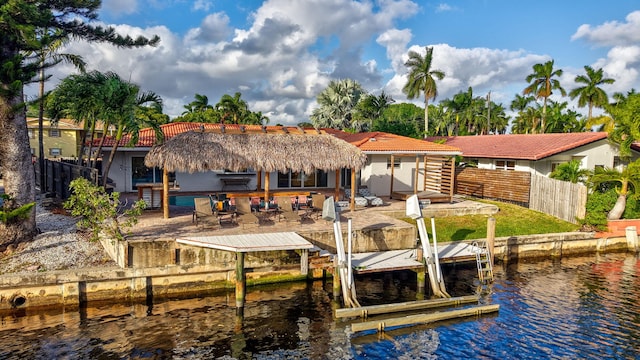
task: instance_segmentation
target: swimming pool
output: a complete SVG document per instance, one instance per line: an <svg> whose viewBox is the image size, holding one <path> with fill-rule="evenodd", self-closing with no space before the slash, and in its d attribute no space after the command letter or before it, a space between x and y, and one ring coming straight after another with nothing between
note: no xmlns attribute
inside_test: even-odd
<svg viewBox="0 0 640 360"><path fill-rule="evenodd" d="M182 206L190 207L194 207L194 199L197 198L205 198L208 196L204 195L177 195L173 196L169 196L169 205Z"/></svg>

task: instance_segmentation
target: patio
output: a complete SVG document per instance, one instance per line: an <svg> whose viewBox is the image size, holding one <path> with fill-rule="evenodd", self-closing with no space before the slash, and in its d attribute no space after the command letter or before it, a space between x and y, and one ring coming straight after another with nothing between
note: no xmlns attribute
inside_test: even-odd
<svg viewBox="0 0 640 360"><path fill-rule="evenodd" d="M197 226L192 220L193 207L170 205L172 217L167 219L163 218L162 209L145 210L138 223L131 231L128 241L143 241L174 240L179 237L190 236L201 236L251 234L293 231L301 234L328 233L333 237L333 224L320 218L313 216L300 222L277 220L264 222L259 225L244 228L238 225L224 224L220 228ZM351 218L354 231L380 229L388 231L412 228L412 225L398 219L404 217L405 207L405 201L382 197L386 205L358 208L354 211L345 210L340 213L343 231L346 230L347 220ZM426 218L433 216L437 217L474 214L493 214L498 210L495 206L455 197L451 203L432 203L422 210ZM133 193L121 194L122 200L133 201L137 200L137 194Z"/></svg>

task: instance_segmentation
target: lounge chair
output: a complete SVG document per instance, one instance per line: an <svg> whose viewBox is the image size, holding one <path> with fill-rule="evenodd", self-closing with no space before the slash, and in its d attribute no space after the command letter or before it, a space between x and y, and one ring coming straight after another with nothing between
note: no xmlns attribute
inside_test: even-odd
<svg viewBox="0 0 640 360"><path fill-rule="evenodd" d="M311 199L313 213L316 214L316 219L318 219L321 217L323 209L323 205L325 200L326 199L324 194L313 194L311 195L312 201Z"/></svg>
<svg viewBox="0 0 640 360"><path fill-rule="evenodd" d="M204 198L194 198L194 203L195 209L193 213L192 221L195 221L196 227L200 221L203 225L204 228L204 222L209 222L217 227L221 226L220 225L220 221L218 217L213 211L210 199L202 197Z"/></svg>
<svg viewBox="0 0 640 360"><path fill-rule="evenodd" d="M249 199L244 198L240 198L235 200L235 206L237 213L236 219L237 223L242 225L243 229L248 225L259 225L259 218L252 212L251 205Z"/></svg>
<svg viewBox="0 0 640 360"><path fill-rule="evenodd" d="M285 220L290 221L301 221L299 214L298 216L298 211L293 209L291 197L287 196L276 196L275 200L281 212L280 216L285 218Z"/></svg>

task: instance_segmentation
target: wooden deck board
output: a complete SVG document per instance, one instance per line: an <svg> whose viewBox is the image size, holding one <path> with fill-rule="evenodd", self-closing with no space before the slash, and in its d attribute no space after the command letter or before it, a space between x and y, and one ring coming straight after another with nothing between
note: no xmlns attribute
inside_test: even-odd
<svg viewBox="0 0 640 360"><path fill-rule="evenodd" d="M178 238L175 242L182 244L238 252L251 252L268 251L287 250L310 249L315 246L301 236L293 232L280 232L278 233L265 233L253 234L233 235L190 237Z"/></svg>

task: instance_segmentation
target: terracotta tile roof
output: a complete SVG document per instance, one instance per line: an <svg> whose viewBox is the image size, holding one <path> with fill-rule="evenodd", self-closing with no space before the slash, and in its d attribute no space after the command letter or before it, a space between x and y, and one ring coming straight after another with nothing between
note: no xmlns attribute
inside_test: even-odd
<svg viewBox="0 0 640 360"><path fill-rule="evenodd" d="M438 144L433 142L416 139L388 133L380 132L348 133L333 129L326 129L327 132L356 146L362 151L366 153L436 153L451 155L460 154L461 150L454 146Z"/></svg>
<svg viewBox="0 0 640 360"><path fill-rule="evenodd" d="M583 132L580 133L523 134L489 135L430 138L428 140L446 139L445 144L460 148L464 156L470 158L489 158L512 159L537 160L607 138L607 132Z"/></svg>
<svg viewBox="0 0 640 360"><path fill-rule="evenodd" d="M318 130L311 128L304 129L293 126L272 126L250 125L198 123L178 122L162 125L161 128L165 135L165 140L187 131L199 130L219 132L232 133L261 133L265 132L272 133L326 133L331 134L360 148L364 153L388 153L393 152L422 153L460 154L460 149L451 146L438 144L417 139L409 138L397 135L379 132L372 132L352 134L333 129L324 129ZM139 132L139 139L134 147L152 147L155 142L155 132L147 127ZM104 147L113 147L114 139L109 137L105 140ZM122 139L119 146L124 146L129 142L130 136ZM99 144L99 139L95 139L95 145Z"/></svg>
<svg viewBox="0 0 640 360"><path fill-rule="evenodd" d="M166 140L170 139L178 134L189 131L198 130L231 133L260 133L264 132L273 133L317 133L318 131L314 129L304 129L292 126L271 126L251 125L199 123L183 122L177 122L161 125L161 128L164 134ZM155 132L150 128L146 128L139 131L139 137L138 141L134 147L152 147L155 143ZM105 140L104 147L112 147L114 143L114 139L109 137ZM124 146L129 142L130 136L125 136L120 142L120 146ZM96 139L95 144L100 142Z"/></svg>

